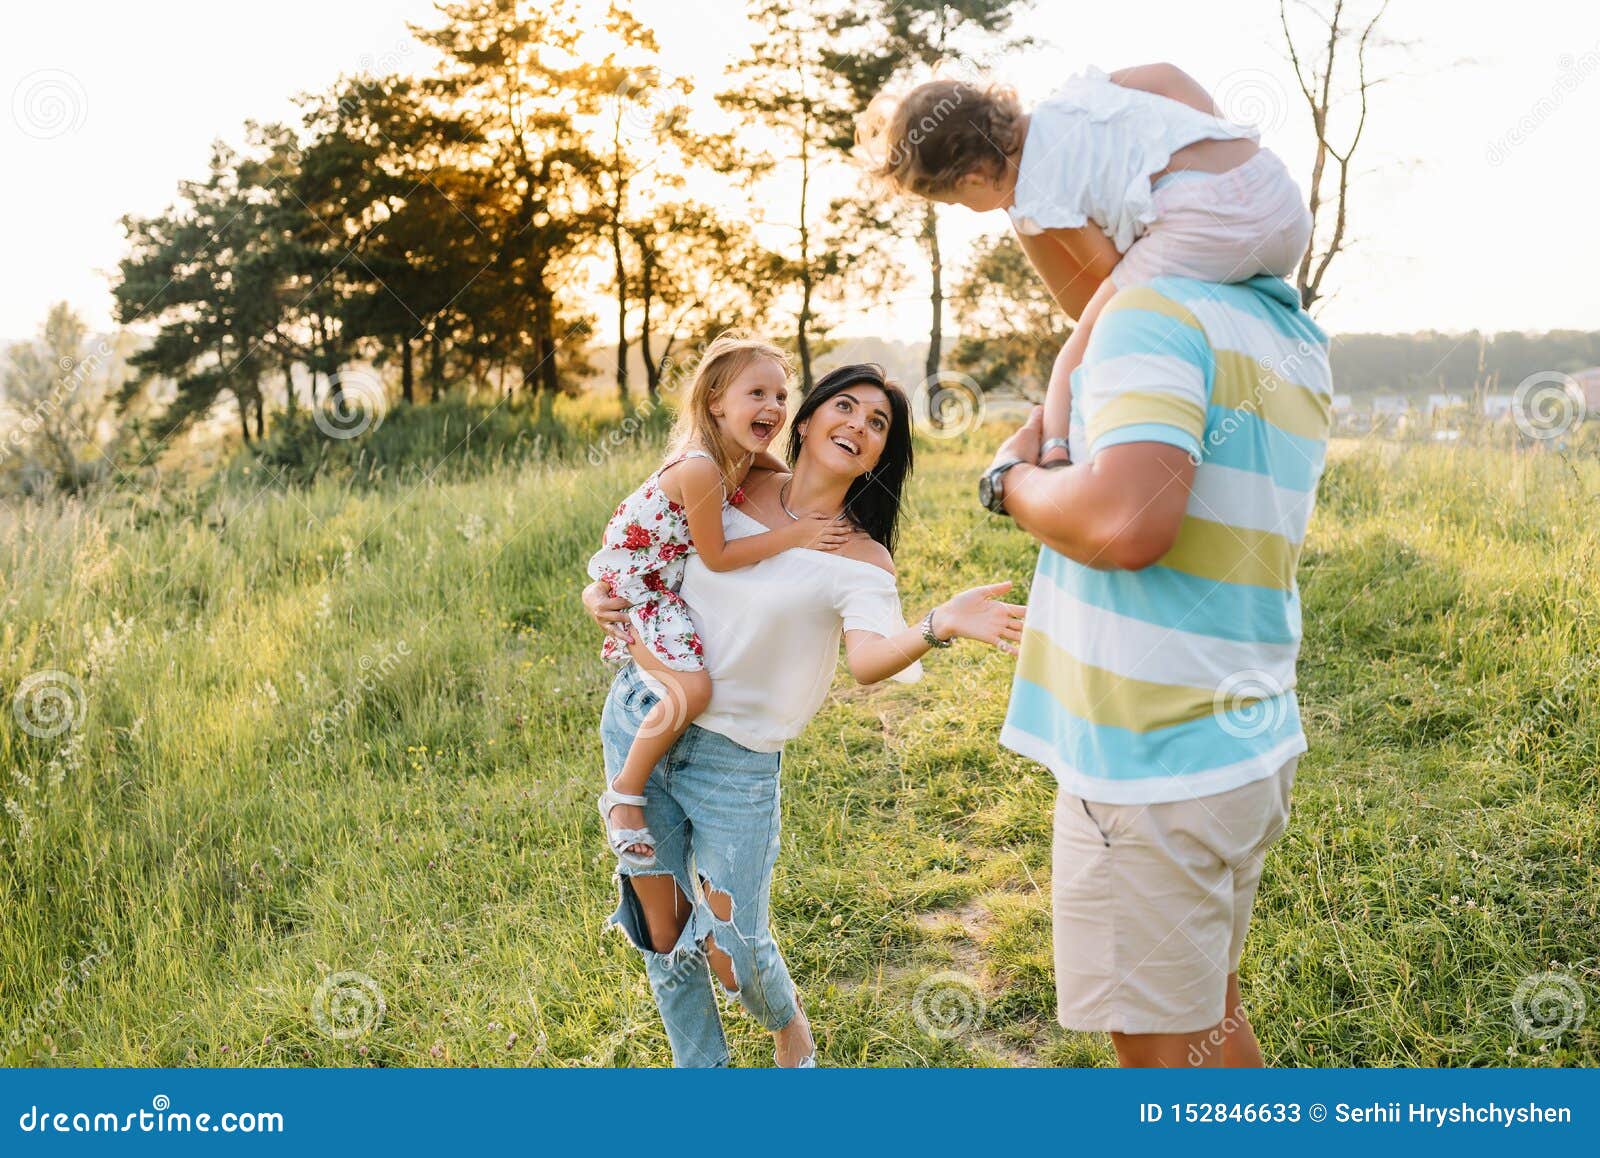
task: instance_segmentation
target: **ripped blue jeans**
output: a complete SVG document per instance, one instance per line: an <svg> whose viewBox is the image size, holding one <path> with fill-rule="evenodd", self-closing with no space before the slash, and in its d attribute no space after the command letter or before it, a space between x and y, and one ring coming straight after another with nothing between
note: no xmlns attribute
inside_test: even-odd
<svg viewBox="0 0 1600 1158"><path fill-rule="evenodd" d="M692 725L651 773L644 794L646 823L656 841L656 865L646 870L618 864L619 906L607 925L617 925L645 959L647 973L678 1067L727 1066L729 1055L716 1000L706 944L708 937L731 960L737 998L762 1026L773 1032L787 1025L799 1011L792 980L769 929L770 885L779 845L781 754L752 751L719 734ZM602 712L601 732L607 781L618 773L642 720L657 698L631 663L615 677ZM693 908L675 946L665 954L653 950L644 912L629 878L670 874ZM731 900L730 920L718 919L706 900L707 889Z"/></svg>

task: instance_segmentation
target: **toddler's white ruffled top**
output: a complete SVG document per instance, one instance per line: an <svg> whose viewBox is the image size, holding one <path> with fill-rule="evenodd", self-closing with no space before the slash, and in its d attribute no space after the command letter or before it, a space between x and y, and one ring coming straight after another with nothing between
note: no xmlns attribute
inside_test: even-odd
<svg viewBox="0 0 1600 1158"><path fill-rule="evenodd" d="M1092 221L1106 233L1120 252L1125 252L1157 217L1152 201L1151 175L1164 169L1175 151L1198 140L1256 138L1258 131L1200 111L1179 101L1119 85L1098 69L1090 67L1032 110L1020 161L1014 204L1007 210L1018 232L1027 235L1055 228L1078 228Z"/></svg>

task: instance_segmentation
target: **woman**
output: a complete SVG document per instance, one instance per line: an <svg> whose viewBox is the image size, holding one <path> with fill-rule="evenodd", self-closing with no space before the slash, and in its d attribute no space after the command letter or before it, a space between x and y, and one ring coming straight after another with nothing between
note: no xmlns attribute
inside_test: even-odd
<svg viewBox="0 0 1600 1158"><path fill-rule="evenodd" d="M644 792L646 824L657 840L654 867L618 866L620 905L611 920L645 956L647 972L678 1066L724 1066L730 1060L710 980L711 972L774 1037L779 1066L815 1066L813 1035L768 924L770 883L779 843L779 773L784 742L797 736L822 704L832 680L842 633L850 672L859 683L920 678L919 657L959 636L985 641L1015 655L1025 609L995 599L1010 583L974 588L932 609L918 628L904 626L891 559L902 488L913 462L907 398L876 366L851 364L817 382L796 413L789 442L793 473L753 472L744 486L745 502L723 513L728 538L764 532L817 513L845 519L860 532L836 553L793 548L746 568L718 573L691 558L680 588L702 642L714 691L710 705L653 771ZM600 721L607 775L614 775L659 691L632 665L614 680ZM607 631L627 639L626 603L597 581L584 590L585 607Z"/></svg>

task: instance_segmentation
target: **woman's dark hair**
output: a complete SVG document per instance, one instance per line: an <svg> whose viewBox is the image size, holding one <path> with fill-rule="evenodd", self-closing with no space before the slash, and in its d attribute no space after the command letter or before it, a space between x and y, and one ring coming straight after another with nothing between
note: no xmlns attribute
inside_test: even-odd
<svg viewBox="0 0 1600 1158"><path fill-rule="evenodd" d="M798 428L828 400L852 386L865 385L882 389L888 400L891 418L882 454L873 468L853 481L847 490L844 509L853 522L892 553L894 548L902 491L913 465L912 428L909 400L899 386L886 378L883 368L875 364L851 364L831 370L803 398L792 421L788 456L791 463L798 461L803 439Z"/></svg>

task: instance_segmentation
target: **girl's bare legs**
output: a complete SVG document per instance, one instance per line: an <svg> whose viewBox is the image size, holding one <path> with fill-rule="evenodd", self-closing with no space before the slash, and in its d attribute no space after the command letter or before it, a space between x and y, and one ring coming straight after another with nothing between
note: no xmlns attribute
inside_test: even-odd
<svg viewBox="0 0 1600 1158"><path fill-rule="evenodd" d="M1043 436L1045 440L1067 437L1070 425L1071 391L1070 376L1081 364L1094 324L1105 305L1116 292L1116 287L1108 277L1102 282L1085 307L1082 315L1054 363L1044 403ZM1042 455L1039 464L1046 465L1056 461L1068 461L1066 449L1053 448Z"/></svg>
<svg viewBox="0 0 1600 1158"><path fill-rule="evenodd" d="M651 651L636 640L628 646L634 661L664 687L665 693L649 710L642 721L621 770L610 785L617 792L634 795L642 794L651 772L693 722L708 706L712 692L712 681L704 671L680 671L670 668ZM607 824L611 829L645 827L644 810L638 805L618 804L611 809ZM647 845L633 844L628 850L643 857L655 852Z"/></svg>

